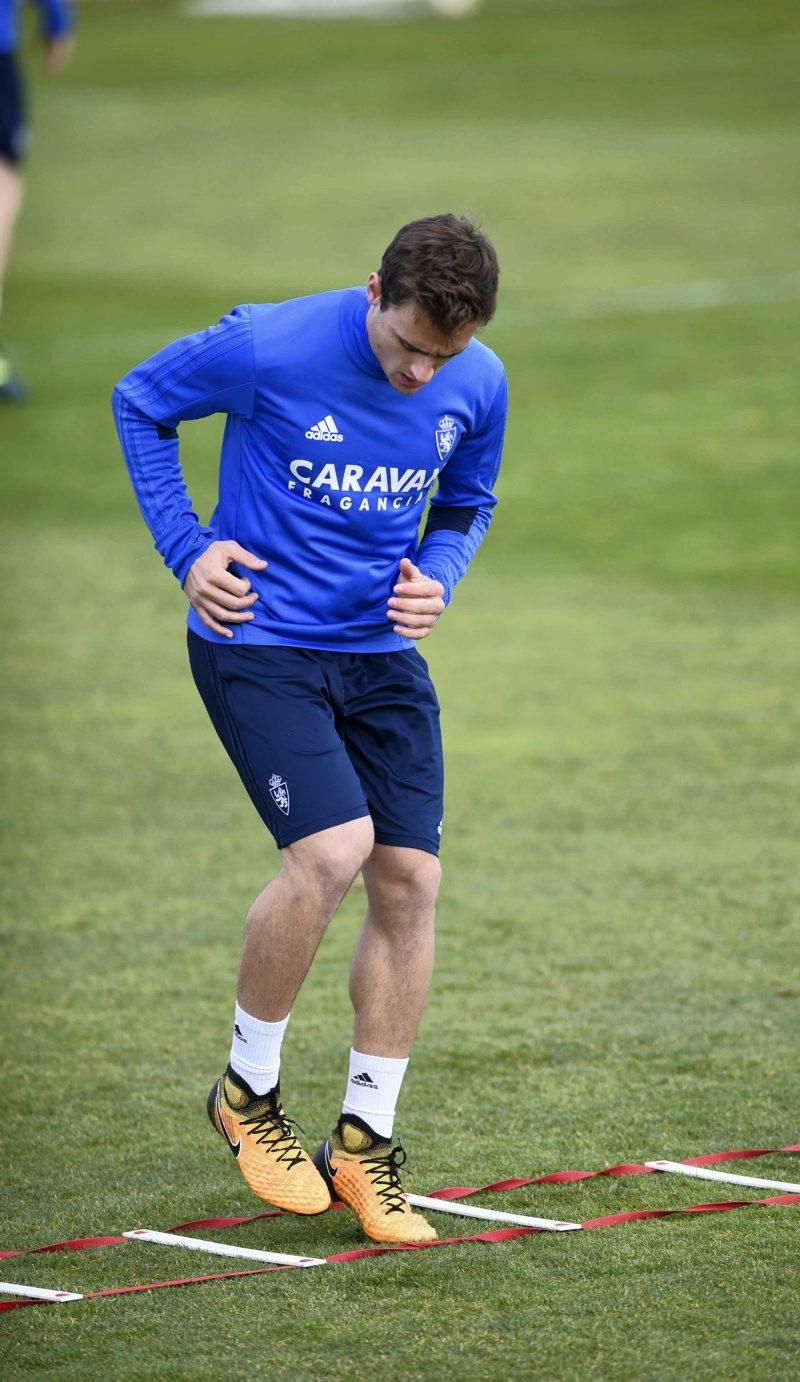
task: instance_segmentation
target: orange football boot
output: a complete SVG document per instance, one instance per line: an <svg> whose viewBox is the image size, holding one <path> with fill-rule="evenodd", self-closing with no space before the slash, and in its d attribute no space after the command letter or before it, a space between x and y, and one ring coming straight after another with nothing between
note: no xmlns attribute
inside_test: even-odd
<svg viewBox="0 0 800 1382"><path fill-rule="evenodd" d="M319 1147L314 1157L314 1164L326 1183L333 1198L338 1198L355 1213L368 1237L377 1242L408 1242L431 1241L437 1238L436 1230L420 1215L412 1211L404 1196L400 1179L400 1168L406 1158L401 1146L391 1147L389 1141L382 1141L362 1119L352 1114L343 1114L329 1139Z"/></svg>
<svg viewBox="0 0 800 1382"><path fill-rule="evenodd" d="M245 1081L229 1067L211 1089L207 1103L208 1114L214 1128L225 1140L236 1159L249 1188L261 1199L279 1208L298 1214L314 1215L325 1211L330 1206L330 1196L325 1182L293 1133L293 1121L287 1118L281 1106L279 1086L262 1097L255 1095Z"/></svg>

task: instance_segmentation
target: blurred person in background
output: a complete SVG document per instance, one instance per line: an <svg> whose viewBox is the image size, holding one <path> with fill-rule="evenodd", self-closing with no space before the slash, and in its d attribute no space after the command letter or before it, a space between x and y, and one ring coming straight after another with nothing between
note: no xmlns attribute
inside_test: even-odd
<svg viewBox="0 0 800 1382"><path fill-rule="evenodd" d="M403 1147L392 1145L395 1108L431 980L443 805L443 765L437 696L416 643L431 632L489 528L506 421L507 389L501 361L473 336L495 311L499 271L494 247L466 218L443 214L409 223L398 232L364 286L234 309L219 325L175 342L130 372L114 391L117 424L136 497L159 550L190 602L188 642L192 672L210 718L281 853L281 870L251 906L246 923L229 1064L210 1092L207 1111L255 1195L286 1210L309 1214L325 1211L333 1194L355 1212L368 1236L380 1242L433 1239L436 1231L405 1201L400 1181ZM311 1162L279 1100L280 1051L291 1008L331 917L361 869L369 904L349 976L355 1023L342 1116ZM199 525L179 463L179 424L218 412L227 414L220 469L219 504L207 527ZM217 830L225 808L209 803L211 826ZM422 539L417 530L435 484Z"/></svg>
<svg viewBox="0 0 800 1382"><path fill-rule="evenodd" d="M14 227L22 205L23 191L21 168L29 139L22 82L16 56L20 39L22 0L0 0L0 314L2 310L3 288L11 250ZM72 56L74 18L70 0L35 0L40 13L40 32L45 51L43 67L47 75L55 75L65 68ZM0 400L21 401L25 394L24 386L14 377L10 363L0 342Z"/></svg>

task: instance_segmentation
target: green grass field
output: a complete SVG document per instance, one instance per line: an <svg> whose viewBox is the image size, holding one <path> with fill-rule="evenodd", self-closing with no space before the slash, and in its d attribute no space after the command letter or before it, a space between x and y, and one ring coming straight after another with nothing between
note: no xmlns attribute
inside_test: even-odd
<svg viewBox="0 0 800 1382"><path fill-rule="evenodd" d="M397 1122L417 1190L624 1161L800 1141L800 1064L797 449L799 11L790 0L623 0L618 5L491 0L474 20L312 24L184 19L171 4L84 5L78 61L58 83L33 82L37 140L2 332L33 389L29 407L2 411L6 812L2 954L2 1248L258 1210L205 1119L205 1091L226 1060L242 915L275 866L275 854L212 733L184 662L184 596L154 555L129 490L107 403L115 379L138 358L246 300L265 300L362 280L401 221L438 210L470 208L496 239L505 271L501 311L486 337L508 364L513 406L496 525L426 650L443 699L449 768L438 970ZM0 1329L4 1376L269 1377L793 1378L800 1370L798 1209L779 1207L374 1259L345 1266L5 1315ZM282 1077L288 1104L314 1144L336 1118L351 1037L345 974L364 899L355 888L332 926L292 1017ZM567 1218L736 1197L725 1187L645 1176L497 1196L497 1207ZM216 1261L134 1246L5 1262L2 1276L78 1290L215 1270ZM324 1255L363 1243L353 1218L252 1225L235 1242ZM184 428L185 467L201 513L211 509L220 421ZM798 1180L797 1158L753 1162L755 1174Z"/></svg>

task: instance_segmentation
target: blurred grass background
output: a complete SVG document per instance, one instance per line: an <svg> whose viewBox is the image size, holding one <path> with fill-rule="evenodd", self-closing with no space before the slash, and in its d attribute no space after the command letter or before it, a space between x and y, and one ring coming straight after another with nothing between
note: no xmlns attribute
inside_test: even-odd
<svg viewBox="0 0 800 1382"><path fill-rule="evenodd" d="M186 19L172 3L83 5L77 62L59 82L33 82L36 142L2 333L33 389L28 408L0 412L5 590L2 1247L252 1209L249 1197L205 1124L204 1096L227 1051L241 917L274 866L274 853L213 735L185 667L182 594L154 556L127 485L107 402L114 380L138 358L246 300L268 300L364 280L399 223L433 211L470 209L496 241L504 270L501 310L485 337L507 364L513 404L495 527L427 652L444 704L449 770L438 974L400 1109L416 1189L649 1157L798 1142L800 1032L797 574L798 90L800 15L790 0L543 4L491 0L471 19L341 23ZM798 1364L796 1210L774 1209L445 1252L7 1317L9 1375L46 1370L73 1376L349 1373L654 1377L790 1376ZM355 888L332 927L293 1016L283 1073L288 1104L315 1141L335 1118L350 1040L345 974L363 899ZM198 1263L137 1245L129 1250L19 1260L22 1281L80 1288L203 1271ZM650 1178L506 1195L504 1207L571 1218L718 1197ZM344 1215L249 1229L236 1241L325 1254L362 1241ZM221 419L183 428L184 465L202 515L212 507ZM762 1174L797 1180L796 1166L775 1158Z"/></svg>

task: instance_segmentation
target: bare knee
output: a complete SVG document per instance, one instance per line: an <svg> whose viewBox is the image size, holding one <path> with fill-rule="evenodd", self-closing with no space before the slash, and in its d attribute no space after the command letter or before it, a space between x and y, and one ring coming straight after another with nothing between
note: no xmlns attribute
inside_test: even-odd
<svg viewBox="0 0 800 1382"><path fill-rule="evenodd" d="M314 888L326 910L333 913L372 851L374 840L372 823L369 816L316 833L282 850L283 871L302 889Z"/></svg>
<svg viewBox="0 0 800 1382"><path fill-rule="evenodd" d="M430 910L434 907L441 880L441 868L437 857L422 850L390 846L376 845L365 871L365 878L371 905L421 912Z"/></svg>

